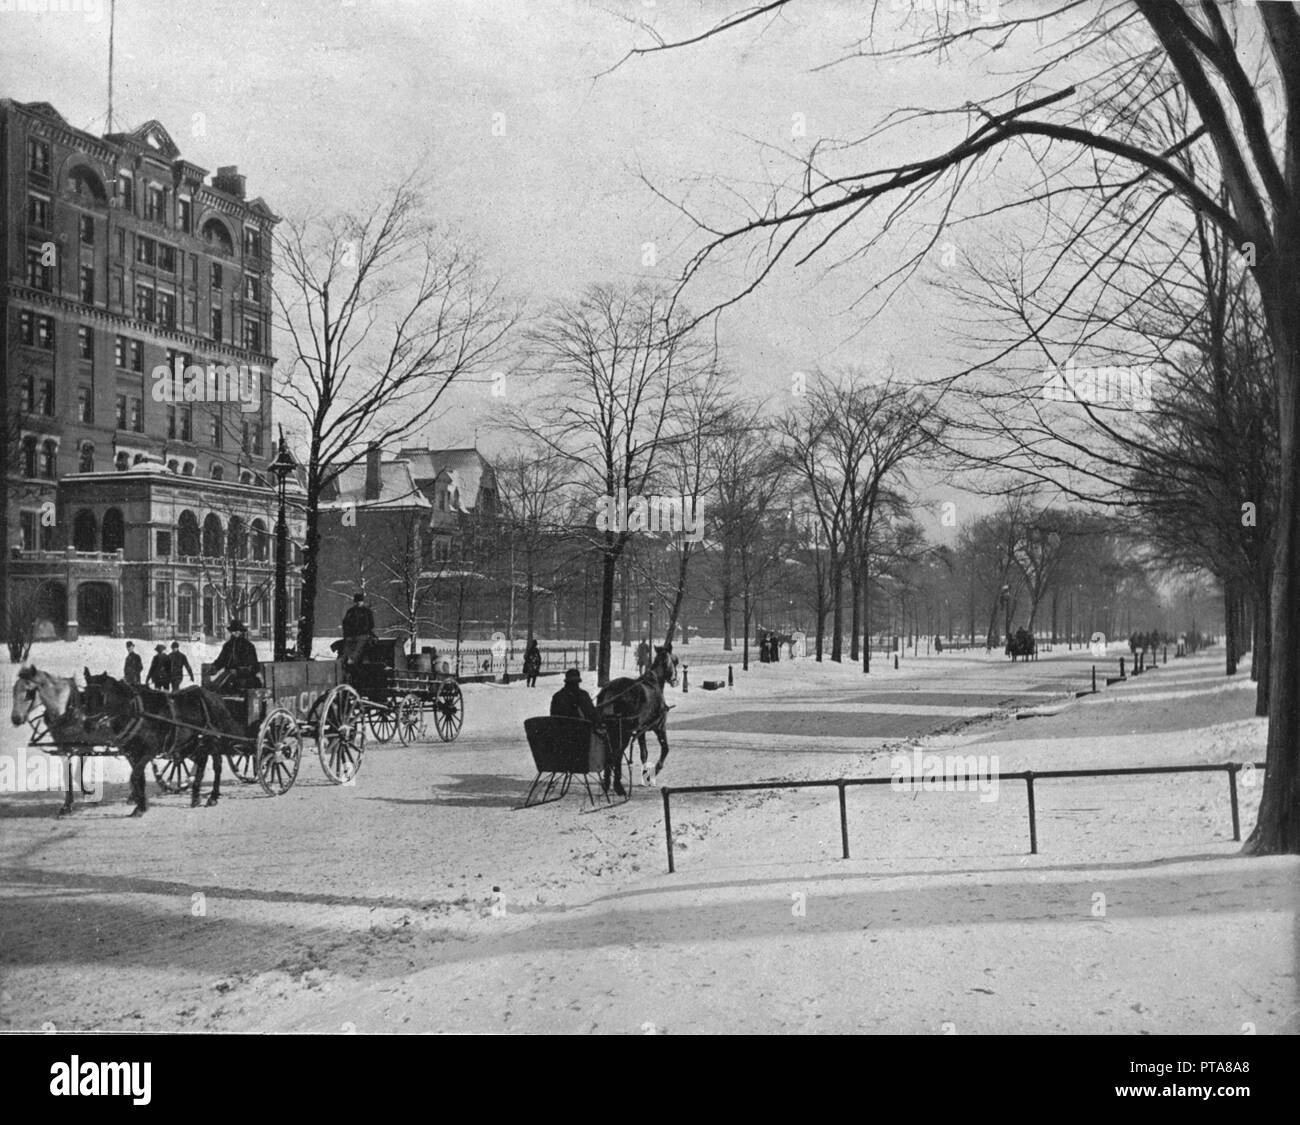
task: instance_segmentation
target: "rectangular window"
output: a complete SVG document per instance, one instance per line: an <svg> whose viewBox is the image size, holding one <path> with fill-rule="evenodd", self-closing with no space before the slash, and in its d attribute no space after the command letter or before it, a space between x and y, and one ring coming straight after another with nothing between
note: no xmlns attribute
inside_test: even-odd
<svg viewBox="0 0 1300 1125"><path fill-rule="evenodd" d="M40 289L47 292L52 292L53 287L52 283L53 277L52 264L43 247L39 246L28 247L27 262L27 283L30 287Z"/></svg>
<svg viewBox="0 0 1300 1125"><path fill-rule="evenodd" d="M22 382L20 394L20 413L30 414L34 409L35 397L35 376L27 375Z"/></svg>
<svg viewBox="0 0 1300 1125"><path fill-rule="evenodd" d="M114 358L115 366L119 368L125 368L127 365L127 339L121 336L116 336L114 342Z"/></svg>
<svg viewBox="0 0 1300 1125"><path fill-rule="evenodd" d="M216 342L221 342L223 339L223 316L222 309L215 307L211 309L211 338Z"/></svg>
<svg viewBox="0 0 1300 1125"><path fill-rule="evenodd" d="M253 455L258 457L263 456L263 427L259 424L255 424L253 428Z"/></svg>
<svg viewBox="0 0 1300 1125"><path fill-rule="evenodd" d="M181 427L180 440L188 442L192 442L193 438L193 406L187 405L181 410Z"/></svg>
<svg viewBox="0 0 1300 1125"><path fill-rule="evenodd" d="M157 244L151 239L141 236L136 236L136 258L137 262L153 266L156 260Z"/></svg>
<svg viewBox="0 0 1300 1125"><path fill-rule="evenodd" d="M210 265L210 284L213 289L219 289L223 288L223 271L222 267L219 263L213 262Z"/></svg>
<svg viewBox="0 0 1300 1125"><path fill-rule="evenodd" d="M243 347L249 351L261 352L261 323L255 319L245 318L243 322Z"/></svg>
<svg viewBox="0 0 1300 1125"><path fill-rule="evenodd" d="M143 346L140 341L130 340L129 345L131 370L143 373Z"/></svg>
<svg viewBox="0 0 1300 1125"><path fill-rule="evenodd" d="M174 274L176 270L177 254L174 247L163 244L158 244L158 267L160 271Z"/></svg>
<svg viewBox="0 0 1300 1125"><path fill-rule="evenodd" d="M262 254L262 247L260 231L252 228L244 227L244 250L246 255L251 257L260 258Z"/></svg>
<svg viewBox="0 0 1300 1125"><path fill-rule="evenodd" d="M55 384L53 379L43 379L41 386L41 400L40 405L42 414L52 417L55 413Z"/></svg>
<svg viewBox="0 0 1300 1125"><path fill-rule="evenodd" d="M94 424L94 402L92 388L81 386L78 391L78 418L84 424Z"/></svg>
<svg viewBox="0 0 1300 1125"><path fill-rule="evenodd" d="M127 420L128 400L126 395L119 394L116 398L116 427L120 430L127 430Z"/></svg>
<svg viewBox="0 0 1300 1125"><path fill-rule="evenodd" d="M31 346L35 344L35 314L29 310L21 310L19 315L20 325L20 339L23 344Z"/></svg>
<svg viewBox="0 0 1300 1125"><path fill-rule="evenodd" d="M146 218L155 221L166 222L166 194L165 189L152 184L147 187L146 202Z"/></svg>
<svg viewBox="0 0 1300 1125"><path fill-rule="evenodd" d="M29 193L28 200L28 224L44 229L49 229L50 223L50 199L33 193Z"/></svg>
<svg viewBox="0 0 1300 1125"><path fill-rule="evenodd" d="M251 452L251 426L247 421L241 422L241 449L243 453L247 454Z"/></svg>
<svg viewBox="0 0 1300 1125"><path fill-rule="evenodd" d="M261 288L261 281L260 276L253 274L246 274L244 278L244 296L246 300L260 304L262 299Z"/></svg>
<svg viewBox="0 0 1300 1125"><path fill-rule="evenodd" d="M35 550L38 536L39 513L23 509L20 514L21 537L23 550Z"/></svg>
<svg viewBox="0 0 1300 1125"><path fill-rule="evenodd" d="M94 341L93 328L83 325L78 327L79 355L81 360L93 362L94 356Z"/></svg>
<svg viewBox="0 0 1300 1125"><path fill-rule="evenodd" d="M28 138L28 171L48 178L50 163L50 149L48 143L35 138Z"/></svg>
<svg viewBox="0 0 1300 1125"><path fill-rule="evenodd" d="M159 292L158 297L157 317L158 323L168 328L174 328L176 319L176 300L174 294Z"/></svg>
<svg viewBox="0 0 1300 1125"><path fill-rule="evenodd" d="M124 285L123 278L120 272L113 277L113 297L115 306L120 309L123 305L124 301Z"/></svg>
<svg viewBox="0 0 1300 1125"><path fill-rule="evenodd" d="M223 446L223 421L219 412L220 408L214 405L214 410L218 411L211 416L209 420L209 444L216 449L221 449Z"/></svg>
<svg viewBox="0 0 1300 1125"><path fill-rule="evenodd" d="M175 439L177 436L177 407L170 404L167 408L167 435L169 439Z"/></svg>
<svg viewBox="0 0 1300 1125"><path fill-rule="evenodd" d="M184 233L192 233L192 217L191 200L184 198L179 198L177 205L177 224Z"/></svg>
<svg viewBox="0 0 1300 1125"><path fill-rule="evenodd" d="M197 330L197 300L192 296L186 299L186 318L185 322L187 327L192 330Z"/></svg>
<svg viewBox="0 0 1300 1125"><path fill-rule="evenodd" d="M198 259L195 254L189 255L191 282L197 286L198 282Z"/></svg>
<svg viewBox="0 0 1300 1125"><path fill-rule="evenodd" d="M40 543L40 549L43 551L49 551L54 549L54 526L45 521L41 521L39 529Z"/></svg>
<svg viewBox="0 0 1300 1125"><path fill-rule="evenodd" d="M142 400L136 398L131 398L131 429L135 432L143 432Z"/></svg>
<svg viewBox="0 0 1300 1125"><path fill-rule="evenodd" d="M156 554L160 557L169 557L171 553L172 536L170 531L160 531L156 532Z"/></svg>
<svg viewBox="0 0 1300 1125"><path fill-rule="evenodd" d="M137 319L149 321L154 320L155 294L154 289L136 282L136 293L135 312Z"/></svg>
<svg viewBox="0 0 1300 1125"><path fill-rule="evenodd" d="M119 181L118 186L122 208L133 215L135 212L134 178L128 173L119 171Z"/></svg>
<svg viewBox="0 0 1300 1125"><path fill-rule="evenodd" d="M94 268L87 266L80 266L79 283L80 299L84 304L94 304Z"/></svg>
<svg viewBox="0 0 1300 1125"><path fill-rule="evenodd" d="M52 318L45 316L37 316L36 321L36 346L45 350L53 351L54 347L55 322Z"/></svg>
<svg viewBox="0 0 1300 1125"><path fill-rule="evenodd" d="M121 259L126 259L126 233L124 229L119 228L117 231L117 256Z"/></svg>
<svg viewBox="0 0 1300 1125"><path fill-rule="evenodd" d="M156 582L155 587L154 610L155 620L163 622L169 621L171 616L170 609L170 602L171 588L169 583L163 582Z"/></svg>
<svg viewBox="0 0 1300 1125"><path fill-rule="evenodd" d="M82 244L89 245L93 245L95 241L95 226L94 217L84 215L79 217L79 237Z"/></svg>

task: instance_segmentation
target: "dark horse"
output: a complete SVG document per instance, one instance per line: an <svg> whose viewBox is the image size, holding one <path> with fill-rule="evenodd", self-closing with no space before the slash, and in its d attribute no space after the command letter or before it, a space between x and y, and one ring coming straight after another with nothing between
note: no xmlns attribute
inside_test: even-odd
<svg viewBox="0 0 1300 1125"><path fill-rule="evenodd" d="M655 647L653 660L645 673L638 678L622 677L611 681L598 692L597 705L606 722L610 745L610 758L605 771L605 786L607 790L612 766L615 792L621 796L625 795L621 779L622 755L633 737L638 738L644 783L650 785L662 768L669 751L665 728L669 706L664 699L664 686L676 683L678 659L673 655L671 644ZM648 767L646 733L653 730L661 746L661 753L652 773Z"/></svg>
<svg viewBox="0 0 1300 1125"><path fill-rule="evenodd" d="M141 817L148 809L143 767L158 755L178 755L195 760L196 766L191 788L191 807L199 807L202 781L210 754L215 758L213 788L206 803L209 807L219 802L222 767L222 735L244 737L247 733L234 721L221 695L196 686L177 692L162 692L124 683L107 674L93 675L86 668L85 711L85 730L104 732L131 764L130 796L135 805L131 817Z"/></svg>

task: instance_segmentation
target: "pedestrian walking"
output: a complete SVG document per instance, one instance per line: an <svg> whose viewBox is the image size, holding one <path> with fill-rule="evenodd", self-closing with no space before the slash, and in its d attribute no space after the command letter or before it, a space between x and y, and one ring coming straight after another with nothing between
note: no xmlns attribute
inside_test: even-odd
<svg viewBox="0 0 1300 1125"><path fill-rule="evenodd" d="M180 649L178 642L172 641L171 652L169 656L170 682L172 691L180 691L184 675L188 675L192 685L195 682L191 667L186 656Z"/></svg>
<svg viewBox="0 0 1300 1125"><path fill-rule="evenodd" d="M123 679L129 685L140 685L143 670L143 662L141 656L135 652L133 642L126 641L127 655L124 662Z"/></svg>
<svg viewBox="0 0 1300 1125"><path fill-rule="evenodd" d="M166 648L163 644L157 644L155 648L155 654L152 660L146 679L146 685L162 691L169 689L171 677L171 667Z"/></svg>

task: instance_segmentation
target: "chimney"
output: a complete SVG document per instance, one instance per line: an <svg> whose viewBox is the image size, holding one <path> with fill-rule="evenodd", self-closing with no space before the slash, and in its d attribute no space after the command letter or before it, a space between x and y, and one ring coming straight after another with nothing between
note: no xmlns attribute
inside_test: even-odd
<svg viewBox="0 0 1300 1125"><path fill-rule="evenodd" d="M381 494L380 449L378 445L372 443L368 448L366 458L366 473L364 499L368 501L378 500Z"/></svg>
<svg viewBox="0 0 1300 1125"><path fill-rule="evenodd" d="M234 196L240 199L245 199L245 177L239 174L238 166L224 166L218 168L216 175L213 177L212 186L218 190Z"/></svg>

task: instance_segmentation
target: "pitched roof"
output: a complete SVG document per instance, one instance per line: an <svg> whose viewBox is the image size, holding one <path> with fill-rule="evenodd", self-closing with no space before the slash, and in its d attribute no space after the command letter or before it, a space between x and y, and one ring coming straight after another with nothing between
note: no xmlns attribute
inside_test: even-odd
<svg viewBox="0 0 1300 1125"><path fill-rule="evenodd" d="M443 450L417 449L402 449L398 455L410 461L413 478L422 488L446 475L453 490L459 494L459 510L472 511L477 505L481 490L484 486L495 489L495 474L492 466L476 448L469 447Z"/></svg>
<svg viewBox="0 0 1300 1125"><path fill-rule="evenodd" d="M399 459L380 462L380 494L377 500L366 500L365 493L367 467L364 460L344 470L335 481L329 499L321 503L320 508L362 507L372 509L432 508L432 504L417 486L408 461Z"/></svg>

